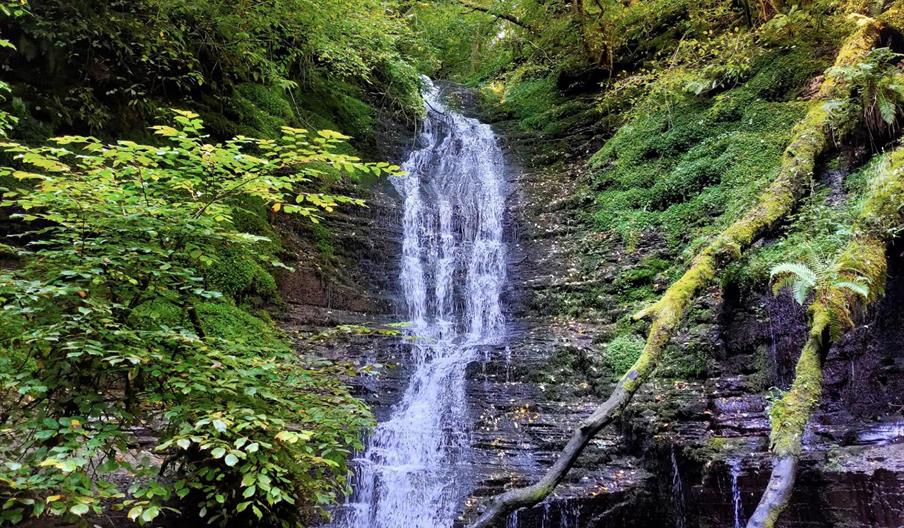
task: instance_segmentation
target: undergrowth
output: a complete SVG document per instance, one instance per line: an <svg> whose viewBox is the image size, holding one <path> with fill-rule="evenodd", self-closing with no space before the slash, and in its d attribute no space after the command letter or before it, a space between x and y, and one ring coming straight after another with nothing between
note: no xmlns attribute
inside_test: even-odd
<svg viewBox="0 0 904 528"><path fill-rule="evenodd" d="M673 251L681 250L695 239L716 232L734 219L775 174L794 123L803 115L805 103L795 99L808 75L825 67L825 63L813 57L813 51L800 49L793 53L774 54L763 59L750 79L744 84L712 97L687 96L677 102L649 107L620 129L591 160L595 186L598 190L596 219L599 229L617 231L630 248L644 230L659 231Z"/></svg>

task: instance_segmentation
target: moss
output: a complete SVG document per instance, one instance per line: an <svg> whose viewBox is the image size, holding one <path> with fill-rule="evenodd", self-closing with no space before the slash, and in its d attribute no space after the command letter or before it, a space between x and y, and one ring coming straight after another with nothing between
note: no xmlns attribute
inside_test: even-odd
<svg viewBox="0 0 904 528"><path fill-rule="evenodd" d="M776 178L758 197L755 203L740 218L714 238L694 259L685 274L675 282L656 303L638 313L635 318L652 316L653 320L647 342L643 352L624 379L625 390L632 391L647 377L658 362L664 347L681 321L697 293L714 279L717 271L725 262L739 258L742 250L751 244L755 238L789 212L810 181L817 157L827 145L826 127L828 118L821 99L811 103L807 116L794 128L793 139L783 155L781 168ZM822 91L824 96L835 93ZM851 55L844 55L844 60L849 60Z"/></svg>
<svg viewBox="0 0 904 528"><path fill-rule="evenodd" d="M279 137L281 126L296 124L296 116L284 90L278 87L252 83L241 83L235 87L226 115L233 116L235 124L231 128L241 134L257 137ZM217 123L216 126L224 127Z"/></svg>
<svg viewBox="0 0 904 528"><path fill-rule="evenodd" d="M904 202L904 157L904 151L899 148L883 160L879 175L870 182L868 191L868 197L862 206L859 220L857 225L858 231L868 231L876 233L887 232L900 224L903 212L900 205Z"/></svg>
<svg viewBox="0 0 904 528"><path fill-rule="evenodd" d="M152 330L158 328L162 325L172 327L176 327L185 324L186 320L184 312L180 307L172 303L160 299L154 301L143 303L136 307L130 315L130 323L139 329L148 330Z"/></svg>
<svg viewBox="0 0 904 528"><path fill-rule="evenodd" d="M644 340L639 336L632 334L624 334L616 337L607 344L603 355L608 366L614 374L620 375L626 371L636 362L642 351L644 346Z"/></svg>
<svg viewBox="0 0 904 528"><path fill-rule="evenodd" d="M196 308L205 336L233 340L240 343L257 344L264 347L279 348L283 349L288 346L271 324L231 304L210 302L197 304Z"/></svg>
<svg viewBox="0 0 904 528"><path fill-rule="evenodd" d="M878 18L893 28L900 30L904 27L904 6L899 4L892 6L879 16Z"/></svg>
<svg viewBox="0 0 904 528"><path fill-rule="evenodd" d="M767 63L761 68L770 72L756 75L747 83L711 99L689 99L670 107L643 113L616 133L590 161L598 194L596 220L601 229L618 231L626 241L637 237L637 232L655 229L662 232L672 248L676 249L700 236L712 233L738 216L749 203L749 196L761 190L777 171L793 125L804 113L806 104L796 101L773 102L760 99L757 95L766 89L766 80L785 70L769 67ZM803 81L796 76L790 87L782 84L784 92L794 92ZM796 61L786 61L795 65L803 54L794 54Z"/></svg>
<svg viewBox="0 0 904 528"><path fill-rule="evenodd" d="M311 229L314 239L315 246L322 256L328 259L333 259L335 256L335 248L333 244L333 236L329 229L324 224L312 224Z"/></svg>
<svg viewBox="0 0 904 528"><path fill-rule="evenodd" d="M370 141L375 130L374 109L366 100L366 96L359 87L336 79L328 80L318 74L312 74L300 89L287 90L277 86L248 82L238 84L229 97L222 100L208 99L202 100L201 113L207 127L218 137L231 137L237 135L275 138L281 134L281 127L286 125L301 127L313 130L326 129L349 132L358 143Z"/></svg>
<svg viewBox="0 0 904 528"><path fill-rule="evenodd" d="M228 243L223 243L213 256L213 263L205 271L205 279L208 288L222 293L237 301L242 301L250 297L257 297L266 302L279 302L279 295L275 279L269 270L269 262L275 261L281 249L280 236L269 222L268 210L263 201L255 198L246 198L234 204L232 218L233 224L241 232L267 238L251 245Z"/></svg>
<svg viewBox="0 0 904 528"><path fill-rule="evenodd" d="M808 340L797 363L794 382L788 392L780 399L774 402L770 410L771 432L770 438L773 452L780 456L799 456L804 430L813 410L818 403L822 389L821 351L822 347L823 333L828 322L827 318L822 317L812 325Z"/></svg>
<svg viewBox="0 0 904 528"><path fill-rule="evenodd" d="M507 77L502 95L501 104L502 108L519 119L522 127L528 129L541 130L548 124L556 122L559 117L575 111L576 106L568 105L556 87L556 79L554 74L541 68L526 65L518 68ZM548 132L557 132L551 128Z"/></svg>
<svg viewBox="0 0 904 528"><path fill-rule="evenodd" d="M234 299L241 299L250 295L255 295L267 300L275 300L278 292L275 280L271 274L265 269L246 247L235 245L227 245L218 251L214 263L205 271L205 278L209 289L221 292Z"/></svg>
<svg viewBox="0 0 904 528"><path fill-rule="evenodd" d="M232 221L238 231L262 237L268 240L256 242L254 251L259 254L265 253L269 256L278 254L282 249L280 241L280 235L269 222L267 211L269 211L262 200L245 201L233 209Z"/></svg>
<svg viewBox="0 0 904 528"><path fill-rule="evenodd" d="M809 336L797 364L795 378L791 388L771 409L773 451L778 455L798 456L804 429L819 399L822 388L821 355L829 342L839 339L845 330L853 326L855 313L880 297L883 291L887 266L885 242L897 228L904 227L904 215L899 208L904 201L904 149L898 148L888 159L871 185L854 226L854 235L837 256L832 267L834 271L816 289L813 303L809 306L810 322ZM869 290L865 297L845 286L845 281L868 285Z"/></svg>
<svg viewBox="0 0 904 528"><path fill-rule="evenodd" d="M300 115L299 119L303 126L313 129L330 129L348 132L359 140L369 140L368 134L372 134L375 129L374 109L365 102L366 96L359 87L334 79L327 79L318 75L312 75L306 80L302 89L293 92L293 101Z"/></svg>
<svg viewBox="0 0 904 528"><path fill-rule="evenodd" d="M656 257L647 257L636 266L622 270L613 282L614 288L620 293L619 300L621 304L628 304L639 301L647 301L655 296L656 283L664 280L667 270L672 269L672 262Z"/></svg>

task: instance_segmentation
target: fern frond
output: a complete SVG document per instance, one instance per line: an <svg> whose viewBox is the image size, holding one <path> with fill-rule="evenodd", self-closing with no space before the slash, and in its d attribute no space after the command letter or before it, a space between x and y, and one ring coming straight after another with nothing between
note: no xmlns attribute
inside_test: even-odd
<svg viewBox="0 0 904 528"><path fill-rule="evenodd" d="M808 284L812 287L817 282L817 274L804 264L800 263L794 263L784 262L773 267L770 272L770 280L778 276L789 274L793 275L802 281Z"/></svg>
<svg viewBox="0 0 904 528"><path fill-rule="evenodd" d="M801 305L805 303L807 298L808 298L813 286L813 284L806 282L802 280L797 280L791 285L791 289L795 300Z"/></svg>
<svg viewBox="0 0 904 528"><path fill-rule="evenodd" d="M792 292L794 298L799 304L803 305L817 281L817 274L804 264L798 263L780 263L772 268L770 274L770 278L773 282L773 293L776 294L783 288L787 286Z"/></svg>
<svg viewBox="0 0 904 528"><path fill-rule="evenodd" d="M835 287L847 289L853 292L858 295L862 296L864 299L868 299L869 295L869 287L865 284L860 283L851 281L839 281L834 283Z"/></svg>

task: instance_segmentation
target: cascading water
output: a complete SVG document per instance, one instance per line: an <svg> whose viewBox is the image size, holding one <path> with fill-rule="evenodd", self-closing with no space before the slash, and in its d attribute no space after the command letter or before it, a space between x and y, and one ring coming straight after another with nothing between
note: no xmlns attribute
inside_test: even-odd
<svg viewBox="0 0 904 528"><path fill-rule="evenodd" d="M741 459L737 458L732 458L728 460L728 465L730 473L732 489L732 500L734 520L734 528L742 528L744 524L741 496L738 480L741 472Z"/></svg>
<svg viewBox="0 0 904 528"><path fill-rule="evenodd" d="M425 79L428 114L416 147L402 167L409 173L392 181L404 199L401 282L409 314L408 341L411 345L413 370L407 389L388 420L377 426L358 465L354 493L335 525L348 528L450 528L469 489L466 467L469 447L469 420L466 399L466 366L478 358L481 348L502 344L506 326L499 299L506 275L503 235L504 189L503 155L489 126L445 108L440 89Z"/></svg>
<svg viewBox="0 0 904 528"><path fill-rule="evenodd" d="M675 514L675 528L686 528L687 524L685 511L686 507L682 480L680 474L677 460L674 449L672 447L670 455L672 470L672 482L671 488L674 512Z"/></svg>

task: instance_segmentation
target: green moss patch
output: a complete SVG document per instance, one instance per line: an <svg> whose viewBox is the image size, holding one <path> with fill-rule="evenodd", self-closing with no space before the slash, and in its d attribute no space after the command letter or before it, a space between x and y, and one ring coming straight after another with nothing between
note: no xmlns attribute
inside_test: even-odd
<svg viewBox="0 0 904 528"><path fill-rule="evenodd" d="M617 231L628 241L647 229L660 231L673 249L678 249L698 237L716 232L738 217L767 182L774 178L795 123L804 115L806 103L793 99L808 78L826 64L812 58L812 54L802 50L795 53L770 55L771 61L762 61L757 71L746 83L711 98L687 97L674 104L648 105L652 110L641 113L618 131L590 161L594 171L594 185L598 189L596 221L600 229Z"/></svg>

